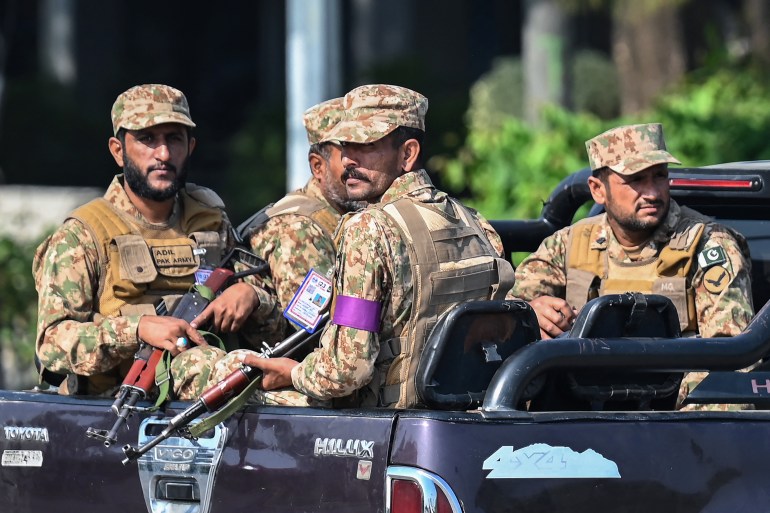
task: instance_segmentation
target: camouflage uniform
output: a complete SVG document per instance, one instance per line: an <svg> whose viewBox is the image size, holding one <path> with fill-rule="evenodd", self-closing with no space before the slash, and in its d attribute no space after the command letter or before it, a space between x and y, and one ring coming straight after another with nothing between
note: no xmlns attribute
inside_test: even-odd
<svg viewBox="0 0 770 513"><path fill-rule="evenodd" d="M686 278L693 290L698 333L703 337L735 336L747 326L754 314L751 297L750 262L746 257L747 245L740 235L716 223L707 222L694 253L698 257L715 249L726 257L721 264L711 265L697 259ZM586 142L592 170L606 166L618 173L629 175L661 163L679 163L666 151L660 124L650 124L616 128ZM529 301L544 295L565 298L567 294L567 267L570 236L576 226L569 226L558 231L544 240L538 249L517 267L513 295ZM654 260L671 241L671 237L682 216L682 210L672 199L668 215L646 243L629 253L616 239L608 223L606 213L586 221L601 227L592 233L593 237L588 246L605 252L610 260L622 265ZM689 373L683 383L681 397L703 377L703 373Z"/></svg>
<svg viewBox="0 0 770 513"><path fill-rule="evenodd" d="M417 170L396 178L374 207L346 216L338 229L339 247L335 268L335 305L332 320L322 334L321 347L304 359L292 372L293 390L258 392L253 399L258 403L303 406L330 405L333 398L344 398L340 405L373 405L379 403L378 386L368 387L373 378L386 372L380 358L381 342L399 338L406 339L414 321L412 317L415 295L413 271L409 245L399 224L381 208L398 200L408 198L410 203L430 206L446 215L456 214L456 207L467 211L479 228L495 256L502 255L502 242L490 224L477 213L452 202L446 194L434 188L425 170ZM346 115L327 139L359 143L373 142L380 139L402 125L425 130L424 118L428 100L411 90L394 86L376 85L356 88L345 96ZM340 297L370 306L381 313L370 316L366 327L352 327L350 321L340 325ZM239 366L238 355L235 351L218 363L212 375L212 384L225 377ZM362 312L350 312L355 317L368 317Z"/></svg>
<svg viewBox="0 0 770 513"><path fill-rule="evenodd" d="M333 235L342 215L323 194L319 181L313 176L304 187L293 192L263 210L262 222L257 219L255 227L247 226L238 229L248 241L253 253L265 259L269 264L270 272L265 281L268 288L276 292L277 309L282 312L299 289L305 277L312 268L324 276L333 269L336 252ZM323 102L307 110L303 118L309 143L316 146L342 116L341 97ZM244 334L253 344L258 345L263 341L274 343L284 339L286 322L280 314L272 325L261 324L257 326L244 328Z"/></svg>
<svg viewBox="0 0 770 513"><path fill-rule="evenodd" d="M348 396L359 390L361 396L353 400L355 404L375 406L380 403L376 386L373 391L362 388L369 383L375 373L382 342L396 338L405 339L410 328L409 323L415 297L414 272L407 241L396 223L379 209L370 208L354 215L345 222L336 271L335 295L361 299L381 305L382 313L378 331L354 328L332 322L322 334L321 348L310 355L291 372L294 388L317 400ZM404 174L396 179L380 200L380 204L386 204L398 198L408 196L412 201L437 206L445 212L451 208L446 194L434 188L424 170ZM498 235L480 215L475 215L498 256L502 254L502 244Z"/></svg>
<svg viewBox="0 0 770 513"><path fill-rule="evenodd" d="M137 334L141 313L126 315L102 315L99 311L99 292L104 276L96 241L90 229L79 220L70 218L40 245L36 253L33 269L39 298L36 352L42 364L51 371L84 376L107 374L118 385L130 365L139 346ZM135 86L119 96L112 110L114 134L122 127L133 130L168 122L194 126L183 93L164 85ZM180 211L182 192L178 196L168 224L150 225L131 202L123 189L122 176L118 174L107 189L104 199L113 210L121 212L129 223L153 227L157 229L177 228L184 217ZM173 362L175 387L178 396L185 398L181 385L189 382L187 372L223 355L221 350L214 348L194 348L180 354ZM232 247L231 227L223 210L218 231L220 240L225 241L227 248ZM63 393L71 392L69 379L59 390ZM258 294L269 308L270 298L258 290ZM203 190L188 183L184 192ZM213 192L203 189L207 196L216 198ZM109 389L92 393L110 393Z"/></svg>

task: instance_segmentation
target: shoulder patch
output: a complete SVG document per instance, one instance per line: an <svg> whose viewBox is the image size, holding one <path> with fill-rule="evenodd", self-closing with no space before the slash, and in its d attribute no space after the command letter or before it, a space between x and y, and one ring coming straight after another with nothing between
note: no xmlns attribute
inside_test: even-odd
<svg viewBox="0 0 770 513"><path fill-rule="evenodd" d="M698 254L698 264L701 269L706 270L717 265L722 265L727 262L727 258L724 249L720 246L705 249Z"/></svg>
<svg viewBox="0 0 770 513"><path fill-rule="evenodd" d="M731 282L732 278L728 269L720 266L713 266L707 270L703 278L703 285L711 294L717 294L723 291Z"/></svg>

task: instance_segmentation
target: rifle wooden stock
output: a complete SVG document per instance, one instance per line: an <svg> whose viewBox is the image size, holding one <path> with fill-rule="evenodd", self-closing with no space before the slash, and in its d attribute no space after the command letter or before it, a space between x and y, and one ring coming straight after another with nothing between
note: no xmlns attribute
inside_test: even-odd
<svg viewBox="0 0 770 513"><path fill-rule="evenodd" d="M226 406L230 400L240 394L255 380L261 378L262 373L259 369L245 365L234 371L224 379L203 392L197 401L182 412L171 419L168 426L158 435L143 446L135 448L128 444L122 448L126 457L122 462L126 464L139 458L149 450L178 431L181 432L193 421L207 412L214 412ZM329 317L329 313L324 313L319 323L319 329L313 333L308 333L303 330L299 330L271 348L267 347L260 352L261 356L266 358L275 357L282 357L292 353L301 346L319 336Z"/></svg>
<svg viewBox="0 0 770 513"><path fill-rule="evenodd" d="M140 349L135 356L135 360L121 385L116 398L111 407L118 417L110 431L88 428L86 433L88 437L102 440L106 448L115 443L117 432L134 410L138 401L147 398L156 383L156 371L165 351L142 342ZM195 286L178 300L171 313L167 311L165 301L161 301L156 310L156 315L167 315L184 320L189 323L204 311L216 294L224 290L233 279L262 272L268 268L268 264L254 255L242 250L232 252L222 261L223 266L239 253L249 255L257 265L248 270L237 273L224 267L219 267L213 270L202 285L200 290Z"/></svg>

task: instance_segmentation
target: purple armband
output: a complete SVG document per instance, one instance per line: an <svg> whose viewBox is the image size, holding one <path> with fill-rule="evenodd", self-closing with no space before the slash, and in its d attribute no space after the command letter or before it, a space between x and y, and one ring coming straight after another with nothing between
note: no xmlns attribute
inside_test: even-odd
<svg viewBox="0 0 770 513"><path fill-rule="evenodd" d="M336 297L336 302L332 322L337 325L354 328L376 333L380 330L380 322L381 302L341 295Z"/></svg>

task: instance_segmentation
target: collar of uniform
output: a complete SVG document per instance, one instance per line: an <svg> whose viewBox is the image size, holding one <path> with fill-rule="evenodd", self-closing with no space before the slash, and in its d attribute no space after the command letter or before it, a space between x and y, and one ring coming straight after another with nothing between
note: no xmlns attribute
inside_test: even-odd
<svg viewBox="0 0 770 513"><path fill-rule="evenodd" d="M637 260L643 261L656 257L660 250L668 243L675 228L678 223L681 216L681 209L672 199L667 216L650 238L642 247ZM630 260L624 249L611 232L605 212L601 220L602 229L598 233L596 238L591 242L591 249L608 250L610 257L617 260L624 261Z"/></svg>
<svg viewBox="0 0 770 513"><path fill-rule="evenodd" d="M381 203L387 203L408 194L412 194L423 189L434 188L433 184L428 175L426 170L421 169L419 170L405 173L396 178L378 202Z"/></svg>
<svg viewBox="0 0 770 513"><path fill-rule="evenodd" d="M298 190L297 192L301 193L318 200L322 203L331 207L330 203L323 194L320 183L317 179L311 177L311 179L307 182L305 186Z"/></svg>
<svg viewBox="0 0 770 513"><path fill-rule="evenodd" d="M104 198L118 210L130 216L138 222L151 227L162 227L171 226L175 224L179 215L179 199L178 194L175 201L171 216L166 223L150 223L139 211L130 200L124 189L124 178L123 174L118 174L113 179L104 196Z"/></svg>
<svg viewBox="0 0 770 513"><path fill-rule="evenodd" d="M608 245L608 234L610 229L607 220L607 213L601 215L600 224L601 226L597 233L595 238L591 242L590 248L596 250L603 250L607 249Z"/></svg>
<svg viewBox="0 0 770 513"><path fill-rule="evenodd" d="M664 243L668 243L680 220L681 216L681 209L677 203L673 200L670 201L669 211L664 221L656 230L653 235L652 240Z"/></svg>

